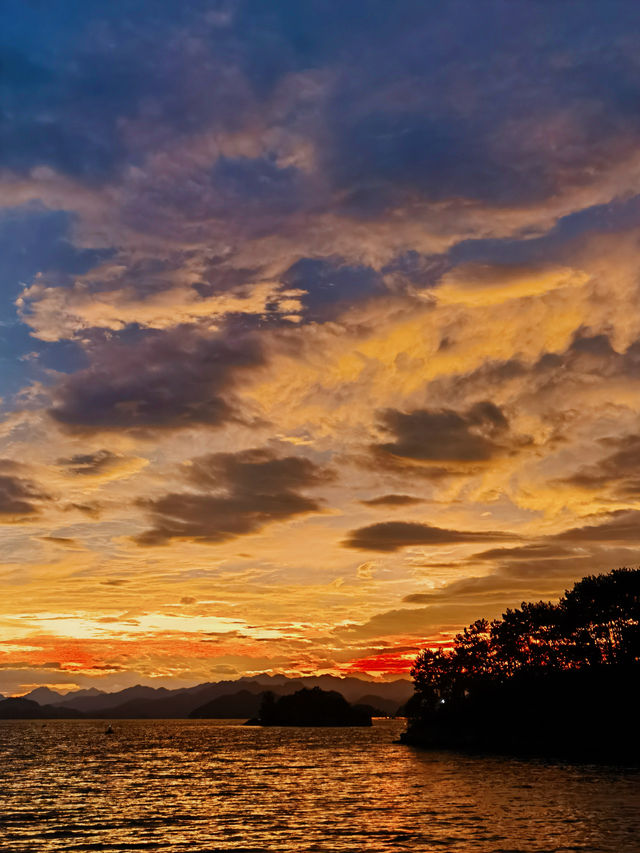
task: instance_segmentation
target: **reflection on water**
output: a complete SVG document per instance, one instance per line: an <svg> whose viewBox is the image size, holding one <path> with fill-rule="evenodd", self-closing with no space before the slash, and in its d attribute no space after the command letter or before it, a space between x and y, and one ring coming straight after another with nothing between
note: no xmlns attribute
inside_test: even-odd
<svg viewBox="0 0 640 853"><path fill-rule="evenodd" d="M555 765L504 759L421 752L392 743L403 723L381 720L371 729L248 729L220 721L137 721L117 721L114 736L104 736L105 724L97 721L0 722L0 850L15 853L47 851L258 851L433 851L475 853L505 851L602 851L618 853L640 851L640 774L623 770Z"/></svg>

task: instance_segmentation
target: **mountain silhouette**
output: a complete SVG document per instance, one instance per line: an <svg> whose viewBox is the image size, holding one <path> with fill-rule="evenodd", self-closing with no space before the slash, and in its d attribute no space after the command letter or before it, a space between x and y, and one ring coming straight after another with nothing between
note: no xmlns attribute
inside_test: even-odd
<svg viewBox="0 0 640 853"><path fill-rule="evenodd" d="M94 688L75 691L63 695L46 688L37 688L22 698L68 710L78 711L88 717L103 719L144 718L148 719L185 718L207 705L220 699L219 703L202 712L202 717L217 717L248 718L257 714L260 702L251 698L269 690L278 696L291 694L304 688L318 687L338 691L348 702L369 705L374 716L396 713L399 706L407 701L412 693L412 683L407 679L399 679L389 682L375 682L355 677L317 676L290 677L282 675L260 674L252 677L204 683L188 688L168 689L138 685L111 693L105 693ZM231 698L240 692L248 694L240 699Z"/></svg>
<svg viewBox="0 0 640 853"><path fill-rule="evenodd" d="M41 705L34 701L19 697L11 697L0 701L0 719L70 719L83 717L81 713L72 709L64 709L50 705Z"/></svg>
<svg viewBox="0 0 640 853"><path fill-rule="evenodd" d="M189 714L189 718L234 718L239 719L257 717L264 697L264 692L255 693L245 689L234 693L220 696L198 707Z"/></svg>
<svg viewBox="0 0 640 853"><path fill-rule="evenodd" d="M94 688L84 689L64 694L53 690L47 687L39 687L21 697L36 702L41 705L58 705L65 704L72 696L74 701L89 697L105 695L104 692ZM74 707L70 704L69 707Z"/></svg>

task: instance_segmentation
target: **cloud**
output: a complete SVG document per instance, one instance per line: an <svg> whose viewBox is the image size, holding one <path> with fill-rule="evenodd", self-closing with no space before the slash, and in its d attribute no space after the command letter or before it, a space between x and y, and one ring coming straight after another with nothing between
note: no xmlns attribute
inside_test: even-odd
<svg viewBox="0 0 640 853"><path fill-rule="evenodd" d="M233 123L234 106L238 117L247 98L246 87L232 69L223 72L234 43L217 43L217 51L203 49L208 39L214 39L220 28L199 4L177 9L159 9L147 0L117 11L91 1L69 10L62 20L47 9L38 10L10 0L13 35L4 70L9 88L17 100L9 98L5 106L14 120L3 123L2 164L21 173L43 164L87 181L106 181L133 160L142 142L149 143L149 125L153 123L160 140L169 134L201 128L216 116L220 121ZM131 125L140 125L147 133L132 134Z"/></svg>
<svg viewBox="0 0 640 853"><path fill-rule="evenodd" d="M128 477L140 470L148 464L148 460L138 457L130 457L115 453L107 449L103 448L93 452L77 454L66 458L57 459L57 466L63 470L71 477L80 477L82 481L101 482Z"/></svg>
<svg viewBox="0 0 640 853"><path fill-rule="evenodd" d="M555 541L564 542L592 543L617 543L621 542L640 543L640 511L634 510L619 510L603 516L603 520L598 523L579 526L571 528L560 533L553 537Z"/></svg>
<svg viewBox="0 0 640 853"><path fill-rule="evenodd" d="M402 494L388 494L370 499L361 501L362 504L375 507L378 506L403 506L419 504L423 502L423 499L414 496Z"/></svg>
<svg viewBox="0 0 640 853"><path fill-rule="evenodd" d="M215 321L232 314L260 315L277 312L284 302L287 315L296 313L297 301L287 293L280 293L272 282L247 285L244 291L222 293L203 298L191 284L166 288L151 294L138 293L133 289L93 292L81 283L72 290L46 286L39 283L34 284L24 290L17 302L23 320L33 329L36 336L45 341L56 341L67 338L74 338L96 328L119 331L133 325L153 329L170 329L181 323L195 323L205 319L212 328ZM296 302L292 308L286 302Z"/></svg>
<svg viewBox="0 0 640 853"><path fill-rule="evenodd" d="M433 410L419 409L409 412L387 409L381 414L380 421L382 428L392 435L392 440L372 445L378 459L392 467L417 463L423 475L433 479L471 469L505 455L516 452L528 443L527 439L510 433L509 423L502 410L490 401L482 401L475 404L462 413L449 409Z"/></svg>
<svg viewBox="0 0 640 853"><path fill-rule="evenodd" d="M151 516L153 526L135 539L140 545L163 545L175 538L207 543L219 543L261 530L266 524L322 510L320 502L303 494L300 490L320 485L331 479L332 474L305 458L296 456L278 457L267 449L255 449L234 453L218 453L196 459L184 467L185 479L197 492L171 493L159 498L138 501Z"/></svg>
<svg viewBox="0 0 640 853"><path fill-rule="evenodd" d="M63 467L67 468L70 474L85 476L91 476L109 469L119 457L110 451L103 449L93 453L85 454L77 454L66 459L62 459L58 460L58 464Z"/></svg>
<svg viewBox="0 0 640 853"><path fill-rule="evenodd" d="M356 549L386 552L393 552L409 546L434 546L460 544L469 542L509 540L517 537L509 534L491 531L460 531L437 527L424 523L398 521L376 523L351 531L343 546Z"/></svg>
<svg viewBox="0 0 640 853"><path fill-rule="evenodd" d="M49 414L68 430L84 432L123 429L176 429L197 424L215 427L239 417L228 397L238 374L243 368L256 367L262 363L262 355L257 341L250 337L227 340L224 336L183 329L177 331L144 336L134 343L104 344L94 352L91 366L64 378L54 390L54 400Z"/></svg>
<svg viewBox="0 0 640 853"><path fill-rule="evenodd" d="M461 568L473 571L478 563L493 563L493 569L485 574L460 578L425 592L410 593L402 599L409 604L421 604L476 605L476 618L487 615L486 606L504 608L528 600L550 599L558 596L568 587L582 576L626 565L633 565L637 559L637 550L631 536L629 548L624 542L577 539L564 541L560 535L514 547L495 548L472 555Z"/></svg>
<svg viewBox="0 0 640 853"><path fill-rule="evenodd" d="M440 602L427 607L413 608L398 608L378 613L362 623L337 627L334 633L345 641L388 637L405 638L414 637L416 641L416 654L420 645L424 643L426 638L445 630L451 631L453 627L461 624L467 624L479 617L477 603L462 605L458 602L446 603ZM494 606L492 616L499 616L499 609Z"/></svg>
<svg viewBox="0 0 640 853"><path fill-rule="evenodd" d="M39 514L43 503L50 501L51 497L44 492L34 481L22 474L23 466L10 460L0 460L0 522L5 523L27 520Z"/></svg>
<svg viewBox="0 0 640 853"><path fill-rule="evenodd" d="M591 491L609 490L621 500L635 499L640 496L640 436L633 434L614 437L607 437L599 440L598 445L604 449L613 451L595 463L581 466L575 473L565 478L561 482Z"/></svg>
<svg viewBox="0 0 640 853"><path fill-rule="evenodd" d="M257 3L239 0L216 12L199 3L159 11L148 0L117 14L89 3L65 17L65 27L48 11L39 16L22 4L11 2L15 27L4 70L9 90L21 93L9 105L2 150L6 172L20 193L40 194L49 206L93 207L74 224L77 242L102 240L113 266L69 282L69 273L34 281L24 293L23 317L44 340L73 337L94 326L118 330L129 323L157 329L241 311L299 317L299 304L287 312L286 281L308 282L302 315L311 322L335 317L342 303L366 298L389 282L378 269L398 267L398 257L444 251L464 239L536 234L564 214L609 201L638 182L637 145L640 128L629 92L638 84L638 73L625 45L624 21L638 19L622 4L616 25L605 25L607 52L573 27L567 8L552 10L553 27L520 2L506 10L495 0L482 3L482 14L470 1L433 11L403 1L401 14L378 2L365 19L332 2L295 11L281 3L265 12ZM582 273L560 265L532 277L503 269L494 263L489 271L498 293L540 293ZM482 274L476 261L444 275L439 296L477 293ZM215 283L215 264L228 271L254 269L237 290L202 297L202 288ZM600 10L593 0L583 8L585 27L604 33ZM164 273L145 273L155 261L168 264ZM163 286L150 293L148 280L164 278ZM464 57L450 47L465 43Z"/></svg>
<svg viewBox="0 0 640 853"><path fill-rule="evenodd" d="M78 549L83 547L74 539L69 537L53 536L40 536L41 541L49 542L55 545L65 548Z"/></svg>
<svg viewBox="0 0 640 853"><path fill-rule="evenodd" d="M595 543L586 548L583 540L575 543L557 541L561 537L549 537L545 540L511 547L496 548L474 555L464 562L457 562L457 570L471 569L477 560L495 562L495 568L487 574L458 578L426 591L406 594L401 601L408 605L423 605L418 608L396 608L376 614L364 622L336 628L335 633L344 638L414 636L418 644L433 643L441 632L448 636L478 618L496 618L507 608L519 605L523 601L556 599L581 576L625 565L633 565L638 551L633 547Z"/></svg>
<svg viewBox="0 0 640 853"><path fill-rule="evenodd" d="M543 267L476 264L460 264L442 277L434 294L441 304L487 305L498 304L506 300L539 295L562 288L582 287L590 278L585 271L568 268Z"/></svg>
<svg viewBox="0 0 640 853"><path fill-rule="evenodd" d="M474 561L478 560L483 561L508 560L512 561L537 560L567 556L572 556L576 553L572 549L545 542L534 542L530 544L513 547L503 547L490 549L474 554L469 560Z"/></svg>
<svg viewBox="0 0 640 853"><path fill-rule="evenodd" d="M370 266L349 264L341 257L328 257L326 258L302 258L295 262L281 277L282 282L288 287L301 293L301 311L304 319L323 322L339 317L354 303L384 292L385 288L382 276Z"/></svg>

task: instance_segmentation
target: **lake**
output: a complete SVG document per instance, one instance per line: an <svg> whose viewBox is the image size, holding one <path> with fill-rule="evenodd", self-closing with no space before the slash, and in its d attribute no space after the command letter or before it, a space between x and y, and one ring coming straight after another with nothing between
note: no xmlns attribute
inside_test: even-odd
<svg viewBox="0 0 640 853"><path fill-rule="evenodd" d="M404 726L401 721L377 721L371 729L333 729L249 728L223 721L114 721L115 735L104 735L106 722L96 721L0 721L0 850L15 853L49 851L250 851L433 851L474 853L573 851L640 852L640 773L631 770L425 752L392 743Z"/></svg>

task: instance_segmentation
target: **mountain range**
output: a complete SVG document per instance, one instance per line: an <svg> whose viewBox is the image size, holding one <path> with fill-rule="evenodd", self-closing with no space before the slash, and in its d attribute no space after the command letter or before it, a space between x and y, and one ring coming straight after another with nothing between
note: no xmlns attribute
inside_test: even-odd
<svg viewBox="0 0 640 853"><path fill-rule="evenodd" d="M139 685L110 693L91 688L63 694L42 686L21 697L0 701L0 718L18 716L21 709L29 716L56 717L62 716L123 719L142 718L150 719L185 718L238 718L254 716L265 692L269 691L278 696L291 694L305 687L337 691L350 703L369 706L376 715L395 715L413 693L413 683L404 678L389 682L375 682L353 677L342 678L329 675L292 678L282 675L262 674L233 680L205 683L188 688L168 689Z"/></svg>

